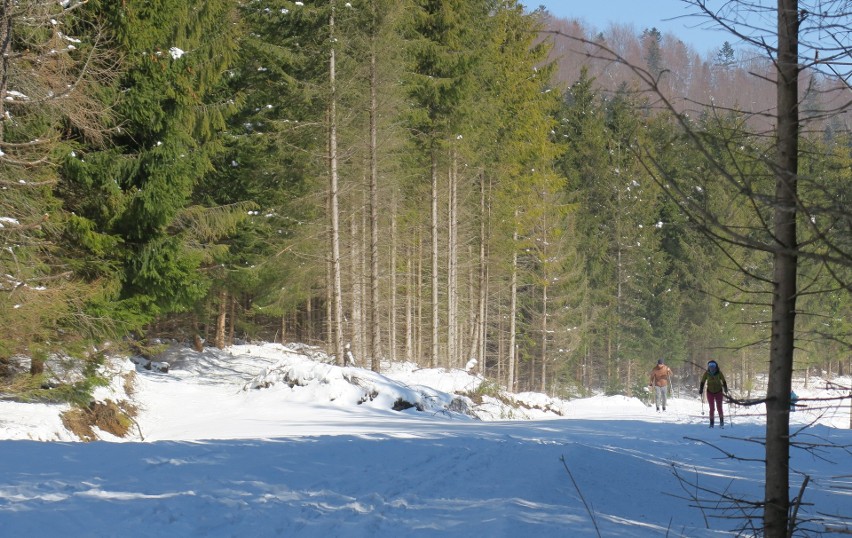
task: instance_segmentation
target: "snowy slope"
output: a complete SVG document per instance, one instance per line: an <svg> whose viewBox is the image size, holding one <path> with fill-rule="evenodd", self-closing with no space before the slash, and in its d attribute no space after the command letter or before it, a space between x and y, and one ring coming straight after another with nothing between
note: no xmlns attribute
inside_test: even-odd
<svg viewBox="0 0 852 538"><path fill-rule="evenodd" d="M125 358L111 362L116 381L98 393L98 398L126 398L122 374L136 372L132 398L139 407L132 439L118 439L100 431L101 442L76 443L57 418L63 407L0 402L0 493L0 530L7 536L526 536L730 536L748 525L738 507L718 503L721 492L753 500L762 497L762 445L763 425L757 409L730 409L726 430L708 430L698 399L671 399L667 414L658 414L631 397L600 397L562 402L539 395L515 395L529 404L514 413L520 420L495 420L510 413L503 403L487 397L481 406L463 395L476 391L483 379L458 371L419 369L411 364L388 365L382 375L358 368L335 368L310 348L269 344L200 353L178 347L169 354L170 373L147 372ZM819 453L793 450L793 487L797 489L805 472L811 479L801 512L811 530L850 530L850 445L848 399L844 407L815 405L794 415L798 426L817 420L796 439L819 442ZM813 392L797 390L802 397L827 394L812 382ZM400 412L390 409L400 400L416 405ZM749 461L726 458L727 452Z"/></svg>

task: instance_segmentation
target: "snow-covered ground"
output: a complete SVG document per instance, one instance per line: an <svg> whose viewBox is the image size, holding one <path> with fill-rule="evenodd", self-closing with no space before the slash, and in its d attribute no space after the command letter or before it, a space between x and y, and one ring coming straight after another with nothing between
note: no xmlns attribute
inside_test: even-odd
<svg viewBox="0 0 852 538"><path fill-rule="evenodd" d="M100 441L83 443L65 429L59 415L67 406L0 402L0 536L512 536L729 536L750 533L744 514L759 518L760 512L721 500L723 495L755 501L763 496L763 407L729 408L725 430L707 428L706 408L696 397L670 399L667 413L658 413L635 398L602 396L566 401L529 393L496 397L480 378L463 372L418 368L410 364L386 364L381 375L363 369L334 367L310 347L270 345L237 345L223 351L174 348L168 357L169 373L146 371L126 358L110 361L114 382L96 393L98 399L132 400L139 410L131 435L121 439L99 430ZM806 406L792 415L796 441L813 445L792 450L792 491L797 492L805 474L810 479L799 514L804 530L840 533L852 530L852 433L849 428L849 400L827 403L816 398L849 395L813 378L807 388L795 387ZM131 396L126 393L128 372L133 379ZM833 380L848 388L852 378Z"/></svg>

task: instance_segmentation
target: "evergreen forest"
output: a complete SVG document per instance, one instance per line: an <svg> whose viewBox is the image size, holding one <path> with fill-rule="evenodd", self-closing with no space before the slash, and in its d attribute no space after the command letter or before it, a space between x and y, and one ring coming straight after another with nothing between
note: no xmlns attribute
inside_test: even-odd
<svg viewBox="0 0 852 538"><path fill-rule="evenodd" d="M301 342L320 347L339 362L380 370L383 361L413 361L423 367L472 368L502 387L568 397L591 393L638 394L659 357L678 373L680 384L691 384L709 359L719 360L733 386L746 395L768 368L773 261L770 249L773 212L765 194L773 189L773 59L757 49L726 45L707 58L653 27L634 34L615 27L603 32L504 0L0 0L0 371L4 391L42 389L50 356L90 366L118 347L153 357L163 342L224 347L236 341ZM798 296L794 372L850 373L852 133L847 76L803 67L800 79ZM32 360L23 376L13 367L22 355ZM88 387L76 386L63 396L72 400Z"/></svg>

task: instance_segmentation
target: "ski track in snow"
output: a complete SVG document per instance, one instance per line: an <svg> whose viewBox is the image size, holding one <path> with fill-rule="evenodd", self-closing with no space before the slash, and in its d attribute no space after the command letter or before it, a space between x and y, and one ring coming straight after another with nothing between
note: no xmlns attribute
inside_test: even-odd
<svg viewBox="0 0 852 538"><path fill-rule="evenodd" d="M0 459L0 531L3 536L250 536L366 537L385 536L597 536L596 524L602 536L732 536L738 522L694 508L695 485L753 499L763 497L763 466L757 461L737 461L724 454L759 460L762 456L763 420L755 410L730 409L733 427L710 430L697 398L670 398L668 412L659 414L635 399L618 396L555 402L565 417L541 412L531 420L478 420L442 412L388 411L383 398L354 405L342 370L301 358L285 348L271 346L235 346L226 352L175 351L169 375L138 370L134 399L141 407L136 419L146 441L112 439L90 443L70 442L55 418L59 406L0 403L0 438L4 457ZM812 477L802 515L827 514L828 523L849 526L850 453L835 449L819 455L793 449L792 468ZM351 370L362 382L414 398L418 386L431 387L439 400L456 387L476 387L477 379L464 373L400 366L385 373L401 385L368 372ZM851 445L851 431L818 424L806 431L822 444ZM252 382L280 378L282 368L316 381L299 388L279 383L264 389L243 389ZM796 428L813 419L803 412L796 415ZM838 408L828 421L849 420ZM115 397L121 392L116 384L101 395ZM791 486L797 489L801 475L793 474ZM27 441L26 436L55 442Z"/></svg>

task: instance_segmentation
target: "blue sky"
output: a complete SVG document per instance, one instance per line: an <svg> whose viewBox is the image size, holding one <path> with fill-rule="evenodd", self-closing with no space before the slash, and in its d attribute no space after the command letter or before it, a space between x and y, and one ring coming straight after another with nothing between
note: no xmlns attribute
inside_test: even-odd
<svg viewBox="0 0 852 538"><path fill-rule="evenodd" d="M604 30L612 23L633 25L639 33L646 28L655 27L664 33L672 33L691 46L702 55L715 52L725 40L734 41L731 36L721 31L708 29L706 20L693 16L686 16L696 11L681 0L527 0L523 3L530 9L534 9L541 5L548 9L553 15L564 18L577 18L598 30Z"/></svg>

